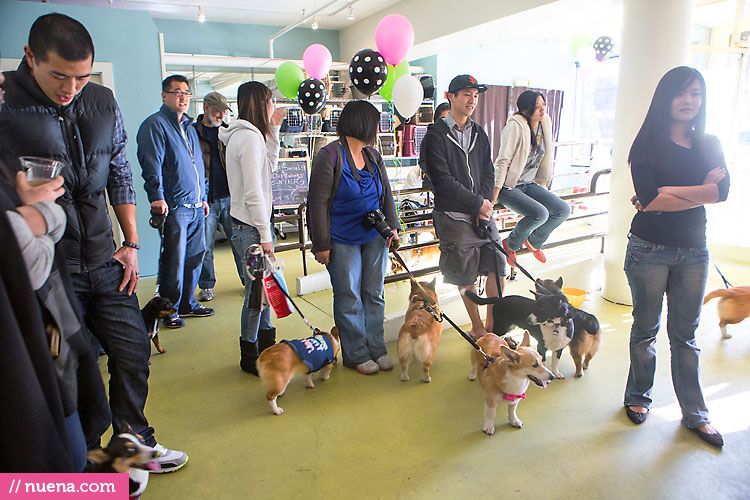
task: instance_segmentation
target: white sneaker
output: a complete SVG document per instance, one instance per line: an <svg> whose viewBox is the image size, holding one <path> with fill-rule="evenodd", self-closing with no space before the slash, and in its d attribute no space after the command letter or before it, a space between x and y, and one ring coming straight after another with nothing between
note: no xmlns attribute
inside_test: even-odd
<svg viewBox="0 0 750 500"><path fill-rule="evenodd" d="M377 358L376 362L380 370L383 371L391 370L393 367L393 362L390 357L386 354Z"/></svg>
<svg viewBox="0 0 750 500"><path fill-rule="evenodd" d="M162 467L158 470L149 471L152 473L167 473L176 471L183 467L187 462L189 457L186 453L180 451L167 449L167 448L157 443L154 448L157 454L154 460Z"/></svg>
<svg viewBox="0 0 750 500"><path fill-rule="evenodd" d="M214 290L212 288L209 288L205 289L201 289L197 297L199 301L211 301L215 296Z"/></svg>

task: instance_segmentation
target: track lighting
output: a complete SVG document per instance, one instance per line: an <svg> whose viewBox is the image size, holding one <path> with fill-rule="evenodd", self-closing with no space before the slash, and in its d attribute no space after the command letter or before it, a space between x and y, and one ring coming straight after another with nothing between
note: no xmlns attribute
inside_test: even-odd
<svg viewBox="0 0 750 500"><path fill-rule="evenodd" d="M204 12L203 7L199 7L199 11L197 19L199 22L203 23L207 20L206 19Z"/></svg>
<svg viewBox="0 0 750 500"><path fill-rule="evenodd" d="M349 8L349 12L347 18L350 21L354 21L355 19L355 17L353 11L353 6L350 6Z"/></svg>
<svg viewBox="0 0 750 500"><path fill-rule="evenodd" d="M317 30L319 27L317 19L317 17L313 17L311 27L313 30Z"/></svg>

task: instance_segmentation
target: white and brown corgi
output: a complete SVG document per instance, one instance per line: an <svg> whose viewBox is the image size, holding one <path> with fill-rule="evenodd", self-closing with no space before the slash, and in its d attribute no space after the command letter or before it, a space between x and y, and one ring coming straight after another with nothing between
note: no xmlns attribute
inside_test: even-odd
<svg viewBox="0 0 750 500"><path fill-rule="evenodd" d="M408 308L405 317L405 321L399 332L398 339L398 357L402 368L400 380L409 381L408 371L411 360L416 357L422 364L423 368L422 382L431 382L430 370L440 338L442 326L439 307L431 306L429 301L424 297L424 293L415 282L412 282ZM435 289L436 279L429 282L419 282L436 305L438 301Z"/></svg>
<svg viewBox="0 0 750 500"><path fill-rule="evenodd" d="M724 340L732 337L727 331L726 325L739 323L750 316L750 286L743 287L734 287L727 289L717 289L708 294L704 299L704 304L714 298L720 297L717 307L717 310L720 321L719 326Z"/></svg>
<svg viewBox="0 0 750 500"><path fill-rule="evenodd" d="M285 411L276 404L277 397L282 395L291 379L297 374L305 374L305 386L313 389L312 373L321 370L321 380L328 380L340 348L338 329L333 327L330 333L319 331L312 337L296 340L283 340L276 344L263 350L256 362L259 375L267 389L267 399L274 414L281 415Z"/></svg>
<svg viewBox="0 0 750 500"><path fill-rule="evenodd" d="M485 403L483 431L490 435L494 434L497 405L501 400L507 401L509 425L520 429L524 423L517 417L516 408L521 399L525 398L529 383L533 382L544 389L548 382L555 378L554 374L545 367L540 354L531 348L529 332L525 332L523 339L516 350L510 349L506 341L492 333L486 334L477 341L484 353L493 359L487 361L478 350L472 350L469 380L478 379L483 389Z"/></svg>

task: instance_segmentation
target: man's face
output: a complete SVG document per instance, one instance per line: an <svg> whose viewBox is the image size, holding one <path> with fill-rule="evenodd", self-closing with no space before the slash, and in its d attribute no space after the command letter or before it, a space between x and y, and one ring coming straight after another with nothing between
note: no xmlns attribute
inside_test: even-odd
<svg viewBox="0 0 750 500"><path fill-rule="evenodd" d="M468 117L472 114L478 102L479 91L476 89L466 88L458 91L454 94L449 94L448 96L451 103L451 112L455 111L460 115Z"/></svg>
<svg viewBox="0 0 750 500"><path fill-rule="evenodd" d="M220 126L223 120L227 110L220 111L210 105L204 105L204 120L208 123L210 127L216 127Z"/></svg>
<svg viewBox="0 0 750 500"><path fill-rule="evenodd" d="M179 114L186 112L190 103L191 93L188 84L183 82L173 81L170 85L170 90L166 92L162 92L163 103L171 110Z"/></svg>
<svg viewBox="0 0 750 500"><path fill-rule="evenodd" d="M24 49L27 62L30 66L33 77L46 96L50 98L56 104L65 106L70 103L73 99L85 86L90 80L93 64L92 58L80 61L69 61L59 56L56 51L48 50L46 61L42 61L32 53L29 47L25 45Z"/></svg>

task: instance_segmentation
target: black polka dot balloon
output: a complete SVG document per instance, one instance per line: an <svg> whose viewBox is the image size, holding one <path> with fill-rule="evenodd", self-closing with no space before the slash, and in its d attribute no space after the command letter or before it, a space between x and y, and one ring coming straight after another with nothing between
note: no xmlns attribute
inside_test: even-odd
<svg viewBox="0 0 750 500"><path fill-rule="evenodd" d="M366 95L369 96L378 91L385 83L387 76L387 68L385 60L380 53L371 49L363 49L356 53L350 62L349 71L350 80L356 89Z"/></svg>
<svg viewBox="0 0 750 500"><path fill-rule="evenodd" d="M599 61L603 61L608 58L611 54L614 48L614 43L612 38L608 36L600 36L594 43L593 47L596 52L596 56Z"/></svg>
<svg viewBox="0 0 750 500"><path fill-rule="evenodd" d="M314 114L320 111L326 103L327 97L327 90L324 83L319 80L310 78L303 81L300 85L298 92L298 102L303 111L308 114Z"/></svg>

